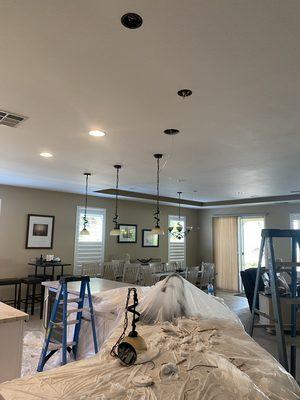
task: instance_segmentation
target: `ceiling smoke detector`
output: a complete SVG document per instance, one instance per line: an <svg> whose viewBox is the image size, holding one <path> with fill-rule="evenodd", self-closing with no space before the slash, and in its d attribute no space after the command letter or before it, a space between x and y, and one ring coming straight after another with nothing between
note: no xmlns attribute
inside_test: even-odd
<svg viewBox="0 0 300 400"><path fill-rule="evenodd" d="M135 13L126 13L121 17L121 21L122 25L129 29L138 29L143 24L143 20L141 16Z"/></svg>
<svg viewBox="0 0 300 400"><path fill-rule="evenodd" d="M164 133L167 135L175 135L179 133L180 131L177 129L172 128L164 130Z"/></svg>
<svg viewBox="0 0 300 400"><path fill-rule="evenodd" d="M192 95L192 90L188 89L182 89L177 92L178 96L183 97L181 98L185 98L188 97Z"/></svg>
<svg viewBox="0 0 300 400"><path fill-rule="evenodd" d="M15 127L28 118L26 117L8 112L6 111L0 110L0 125L3 125L11 127Z"/></svg>

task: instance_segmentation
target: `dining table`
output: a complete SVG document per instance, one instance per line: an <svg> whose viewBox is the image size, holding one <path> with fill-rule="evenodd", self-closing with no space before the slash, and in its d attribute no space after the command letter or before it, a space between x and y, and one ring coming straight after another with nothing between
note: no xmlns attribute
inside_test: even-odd
<svg viewBox="0 0 300 400"><path fill-rule="evenodd" d="M56 268L60 268L60 270L58 274L57 275L63 276L64 274L64 267L70 266L73 265L69 263L65 263L61 261L45 261L41 262L39 258L39 260L35 262L29 262L28 265L30 266L34 266L35 268L35 272L34 276L43 275L44 277L47 275L51 275L51 280L55 280L55 270ZM51 274L47 274L47 269L50 268L51 270ZM40 272L42 269L42 273Z"/></svg>

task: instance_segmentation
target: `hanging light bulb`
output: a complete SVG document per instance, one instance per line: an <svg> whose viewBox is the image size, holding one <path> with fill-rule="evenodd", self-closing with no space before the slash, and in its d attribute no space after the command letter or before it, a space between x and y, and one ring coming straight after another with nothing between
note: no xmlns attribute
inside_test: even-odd
<svg viewBox="0 0 300 400"><path fill-rule="evenodd" d="M177 224L173 227L173 226L168 227L168 231L170 235L177 239L182 239L191 231L192 227L187 227L186 231L185 229L184 231L183 226L181 223L181 196L182 192L177 192L178 194L178 220Z"/></svg>
<svg viewBox="0 0 300 400"><path fill-rule="evenodd" d="M119 236L121 232L118 226L118 221L119 217L118 212L118 199L119 181L119 170L121 169L121 165L114 165L114 169L115 168L117 172L116 181L116 185L115 204L115 215L113 219L114 227L110 232L110 236Z"/></svg>
<svg viewBox="0 0 300 400"><path fill-rule="evenodd" d="M159 216L160 212L159 201L159 186L160 180L159 182L160 174L160 159L164 156L161 154L154 154L154 157L157 161L157 195L156 210L154 214L154 218L156 222L155 221L155 226L151 231L152 234L164 235L164 231L160 226L160 220Z"/></svg>
<svg viewBox="0 0 300 400"><path fill-rule="evenodd" d="M90 234L86 227L87 223L88 225L88 220L86 214L87 214L87 210L88 194L88 177L91 176L91 173L84 173L84 175L86 178L85 198L85 208L83 220L83 228L80 233L80 235L88 235Z"/></svg>

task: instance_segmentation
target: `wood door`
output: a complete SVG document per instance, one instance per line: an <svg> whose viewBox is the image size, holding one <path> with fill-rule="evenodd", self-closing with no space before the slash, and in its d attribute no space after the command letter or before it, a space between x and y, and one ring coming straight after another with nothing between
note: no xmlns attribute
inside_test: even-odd
<svg viewBox="0 0 300 400"><path fill-rule="evenodd" d="M216 270L217 274L216 279L216 283L218 288L227 290L238 291L238 221L238 217L232 216L228 217L213 217L213 230L214 262L216 266Z"/></svg>

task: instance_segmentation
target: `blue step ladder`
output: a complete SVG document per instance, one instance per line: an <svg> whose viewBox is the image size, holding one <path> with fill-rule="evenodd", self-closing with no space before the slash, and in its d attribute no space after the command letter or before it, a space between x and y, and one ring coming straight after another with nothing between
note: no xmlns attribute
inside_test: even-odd
<svg viewBox="0 0 300 400"><path fill-rule="evenodd" d="M71 353L72 352L75 359L76 359L78 347L78 343L82 319L87 320L91 323L94 346L95 353L98 353L98 348L93 307L90 286L90 280L89 276L72 276L70 277L61 277L54 304L51 313L40 358L37 369L38 372L43 371L44 365L55 352L62 349L61 360L61 365L65 365L67 362L67 352ZM81 282L79 296L75 298L73 297L68 298L68 282ZM69 325L75 325L73 340L70 342L67 341L68 336L67 331ZM73 308L68 308L68 304L77 302L77 307ZM71 315L71 314L77 314L75 319L67 318ZM89 318L83 317L83 313L89 313ZM85 297L87 300L87 307L84 306ZM61 308L62 310L62 319L57 318L61 315Z"/></svg>

